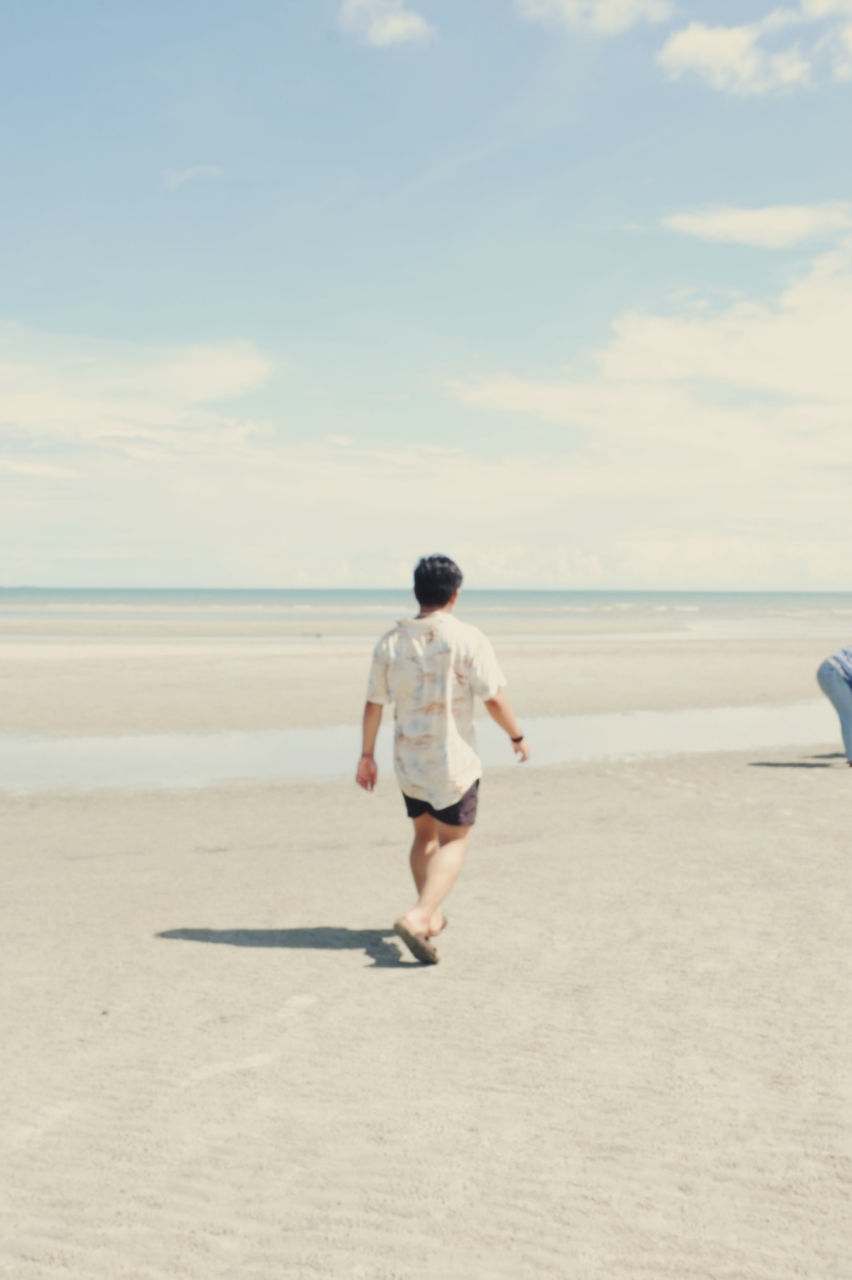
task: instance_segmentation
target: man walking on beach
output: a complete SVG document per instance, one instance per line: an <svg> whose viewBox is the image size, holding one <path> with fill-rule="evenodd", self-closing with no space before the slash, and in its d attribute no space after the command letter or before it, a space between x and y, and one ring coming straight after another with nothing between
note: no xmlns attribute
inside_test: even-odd
<svg viewBox="0 0 852 1280"><path fill-rule="evenodd" d="M530 750L503 689L505 683L489 640L476 628L451 616L463 579L459 567L448 557L436 555L420 559L414 573L414 593L420 608L415 618L402 620L379 640L374 652L363 719L362 753L355 778L359 786L372 792L379 776L373 753L385 703L395 704L394 765L408 815L415 825L410 864L418 895L417 903L396 922L394 929L415 957L423 963L437 964L439 957L431 941L447 924L441 908L460 871L476 815L481 763L475 751L474 699L481 696L490 715L507 733L521 763L529 758Z"/></svg>

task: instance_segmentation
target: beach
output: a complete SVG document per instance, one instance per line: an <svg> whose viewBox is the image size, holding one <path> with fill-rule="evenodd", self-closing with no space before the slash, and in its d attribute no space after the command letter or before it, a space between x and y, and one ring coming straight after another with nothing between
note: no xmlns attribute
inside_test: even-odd
<svg viewBox="0 0 852 1280"><path fill-rule="evenodd" d="M201 1280L250 1277L489 1278L841 1280L849 1260L848 789L852 783L829 707L822 737L781 746L592 760L556 765L490 767L468 862L451 898L437 968L417 966L393 938L392 921L410 902L406 819L392 775L367 796L348 777L241 779L191 787L0 790L4 848L4 1161L0 1263L15 1280ZM5 733L114 736L311 728L358 721L373 636L366 625L247 622L101 619L11 618L0 624ZM676 628L523 628L516 616L494 638L519 718L782 704L815 697L814 667L845 635L803 625L787 635L758 627L686 637Z"/></svg>

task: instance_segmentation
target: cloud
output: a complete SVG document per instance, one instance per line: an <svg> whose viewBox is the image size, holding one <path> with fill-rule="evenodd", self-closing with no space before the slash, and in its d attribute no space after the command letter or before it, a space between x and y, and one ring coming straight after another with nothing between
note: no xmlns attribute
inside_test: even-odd
<svg viewBox="0 0 852 1280"><path fill-rule="evenodd" d="M829 26L827 32L817 46L817 52L827 57L831 64L833 78L840 82L852 80L852 4L847 0L804 0L803 8L809 15L817 18L824 17L834 17L842 20Z"/></svg>
<svg viewBox="0 0 852 1280"><path fill-rule="evenodd" d="M852 453L848 425L852 411L852 366L848 358L848 334L852 329L852 239L814 260L788 288L770 301L740 299L721 308L681 304L669 314L633 311L616 318L611 340L571 372L538 379L507 371L487 378L454 380L448 390L454 398L486 415L513 413L523 420L537 419L562 426L568 470L557 473L565 509L576 514L577 536L601 558L610 581L620 565L627 581L676 585L752 582L847 586L848 570L840 559L852 472Z"/></svg>
<svg viewBox="0 0 852 1280"><path fill-rule="evenodd" d="M673 81L695 75L719 92L745 97L779 94L812 86L828 68L828 74L838 81L852 80L852 0L798 0L797 4L768 9L762 18L741 24L713 25L696 19L670 35L657 54L658 63ZM669 0L513 0L520 18L606 36L618 35L643 22L658 23L674 19L678 6Z"/></svg>
<svg viewBox="0 0 852 1280"><path fill-rule="evenodd" d="M180 170L169 169L163 172L163 184L170 189L175 189L187 183L221 178L224 172L219 166L208 164L200 164Z"/></svg>
<svg viewBox="0 0 852 1280"><path fill-rule="evenodd" d="M75 479L80 473L69 468L25 460L13 457L0 457L0 476L9 475L39 479Z"/></svg>
<svg viewBox="0 0 852 1280"><path fill-rule="evenodd" d="M730 27L712 27L700 22L694 22L669 38L658 55L658 61L671 78L678 79L691 72L705 80L716 90L742 96L761 95L807 85L810 79L811 65L796 46L775 52L761 47L760 42L769 31L778 29L780 22L771 15L767 21Z"/></svg>
<svg viewBox="0 0 852 1280"><path fill-rule="evenodd" d="M343 28L367 44L381 48L412 42L420 42L430 39L435 33L434 28L419 14L405 7L405 0L343 0L340 11L339 20Z"/></svg>
<svg viewBox="0 0 852 1280"><path fill-rule="evenodd" d="M457 383L454 390L467 402L503 408L626 439L637 437L640 423L653 439L702 439L702 432L721 425L737 449L747 447L738 435L740 425L749 425L749 437L811 419L814 429L834 433L852 408L852 364L848 359L848 334L852 329L852 240L819 258L773 303L739 300L722 310L691 306L669 315L630 311L615 320L611 342L591 356L592 375L542 382L505 375L480 383ZM852 455L845 429L841 453ZM797 451L803 442L793 433L790 443Z"/></svg>
<svg viewBox="0 0 852 1280"><path fill-rule="evenodd" d="M515 6L520 16L528 20L563 24L569 27L585 29L601 35L617 35L642 22L659 22L671 17L675 7L666 0L515 0Z"/></svg>
<svg viewBox="0 0 852 1280"><path fill-rule="evenodd" d="M630 311L615 317L610 340L570 367L538 378L513 369L456 379L448 389L462 418L456 449L414 444L367 448L350 422L310 422L299 440L278 428L289 405L280 405L277 422L256 420L241 413L238 398L265 385L278 364L247 341L173 347L60 338L7 325L0 336L0 580L79 584L335 585L390 585L404 580L423 547L446 548L461 559L472 586L848 587L848 497L852 476L852 383L847 336L852 326L852 238L813 258L776 297L673 303L666 309ZM466 443L506 413L519 418L515 451ZM526 434L523 427L536 418L554 428Z"/></svg>
<svg viewBox="0 0 852 1280"><path fill-rule="evenodd" d="M702 239L768 248L787 248L809 240L833 235L852 228L852 203L828 202L814 205L782 205L753 209L722 207L701 212L670 215L663 220L664 225L673 230Z"/></svg>
<svg viewBox="0 0 852 1280"><path fill-rule="evenodd" d="M9 325L0 329L0 436L37 443L61 443L65 447L95 446L133 456L167 457L201 447L220 449L225 439L232 443L264 429L219 407L263 385L276 367L271 357L245 341L164 347L48 335Z"/></svg>
<svg viewBox="0 0 852 1280"><path fill-rule="evenodd" d="M835 16L852 18L852 0L803 0L801 7L803 13L807 16L815 19Z"/></svg>
<svg viewBox="0 0 852 1280"><path fill-rule="evenodd" d="M597 574L594 557L536 530L544 506L558 525L571 465L561 457L510 459L420 444L367 447L337 422L309 423L298 438L280 428L289 405L282 405L275 421L257 421L228 403L264 385L278 365L248 341L171 347L46 335L9 324L0 329L0 580L66 584L335 584L368 585L408 582L411 566L425 546L477 546L468 563L482 582L500 566L520 586L532 580L559 585L571 565L575 574ZM505 511L511 506L531 536L524 551L505 556Z"/></svg>
<svg viewBox="0 0 852 1280"><path fill-rule="evenodd" d="M772 9L760 20L740 25L713 26L697 21L671 35L658 54L658 62L673 80L693 73L718 91L740 96L759 96L788 91L813 85L827 62L834 80L852 80L852 3L848 0L801 0L797 7Z"/></svg>

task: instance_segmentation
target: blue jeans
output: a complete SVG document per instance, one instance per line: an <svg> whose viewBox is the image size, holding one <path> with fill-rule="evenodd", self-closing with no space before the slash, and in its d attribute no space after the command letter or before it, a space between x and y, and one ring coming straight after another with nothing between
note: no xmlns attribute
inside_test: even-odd
<svg viewBox="0 0 852 1280"><path fill-rule="evenodd" d="M839 717L845 752L848 760L852 763L852 687L838 669L827 659L822 663L817 672L817 681L823 692L832 703Z"/></svg>

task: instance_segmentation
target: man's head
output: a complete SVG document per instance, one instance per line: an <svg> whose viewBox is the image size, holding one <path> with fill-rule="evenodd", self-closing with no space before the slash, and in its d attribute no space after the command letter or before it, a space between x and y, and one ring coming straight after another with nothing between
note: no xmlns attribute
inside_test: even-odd
<svg viewBox="0 0 852 1280"><path fill-rule="evenodd" d="M414 594L421 607L441 608L447 605L459 589L463 580L462 572L453 560L439 554L421 558L414 571Z"/></svg>

